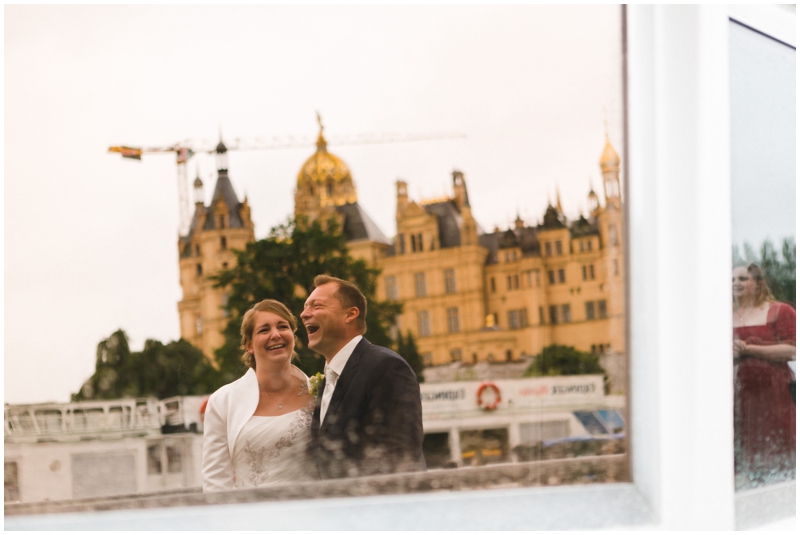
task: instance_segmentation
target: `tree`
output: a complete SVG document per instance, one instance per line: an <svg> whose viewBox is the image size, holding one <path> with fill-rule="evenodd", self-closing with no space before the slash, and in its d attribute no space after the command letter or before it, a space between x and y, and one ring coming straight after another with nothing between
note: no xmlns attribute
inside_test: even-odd
<svg viewBox="0 0 800 535"><path fill-rule="evenodd" d="M212 278L217 288L227 288L228 301L226 306L230 319L224 333L226 342L215 353L217 364L228 382L240 377L246 370L241 362L240 335L241 320L244 313L261 300L271 298L285 304L299 320L307 296L313 289L315 275L326 274L352 282L358 286L367 299L367 336L372 343L385 346L393 345L387 327L401 311L401 304L376 300L376 283L379 270L370 268L363 260L355 260L349 254L345 238L335 218L323 223L318 220L310 223L303 216L273 228L266 238L249 243L244 251L237 251L237 264L232 268L221 272ZM300 358L298 365L307 375L323 371L324 360L307 348L307 334L301 326L297 332L296 350Z"/></svg>
<svg viewBox="0 0 800 535"><path fill-rule="evenodd" d="M72 395L73 401L155 396L160 399L181 395L201 395L211 393L224 383L219 373L211 365L202 352L184 340L164 344L155 340L147 340L141 352L130 352L127 334L120 329L97 345L96 372L86 381L78 393Z"/></svg>
<svg viewBox="0 0 800 535"><path fill-rule="evenodd" d="M421 355L420 355L412 333L409 330L405 339L403 337L402 332L398 332L397 347L397 353L403 357L409 364L416 375L419 383L425 382L423 373L424 365Z"/></svg>
<svg viewBox="0 0 800 535"><path fill-rule="evenodd" d="M606 374L600 363L599 356L579 351L573 347L553 344L544 348L541 353L535 356L533 361L524 374L528 377L597 374Z"/></svg>

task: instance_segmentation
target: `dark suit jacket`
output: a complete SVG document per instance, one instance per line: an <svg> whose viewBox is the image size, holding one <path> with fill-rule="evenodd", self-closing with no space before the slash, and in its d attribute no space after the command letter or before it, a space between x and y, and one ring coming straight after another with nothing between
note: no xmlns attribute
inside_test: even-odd
<svg viewBox="0 0 800 535"><path fill-rule="evenodd" d="M320 403L326 382L321 383L311 425L312 439L310 447L322 479L420 470L426 469L422 449L423 436L420 391L416 376L406 361L396 353L384 347L373 345L364 337L356 346L338 380L323 423L320 427Z"/></svg>

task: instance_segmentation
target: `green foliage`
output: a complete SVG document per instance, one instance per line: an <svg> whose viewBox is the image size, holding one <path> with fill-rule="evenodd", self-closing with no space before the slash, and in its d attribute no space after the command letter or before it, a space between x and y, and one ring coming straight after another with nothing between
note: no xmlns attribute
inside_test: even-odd
<svg viewBox="0 0 800 535"><path fill-rule="evenodd" d="M411 332L407 331L407 336L403 338L402 332L398 332L397 345L397 353L403 357L409 364L416 375L419 383L425 382L423 373L424 365L423 360L419 352L414 338Z"/></svg>
<svg viewBox="0 0 800 535"><path fill-rule="evenodd" d="M164 344L154 340L147 340L142 352L130 352L126 332L119 330L97 345L95 373L86 381L79 392L72 395L72 401L111 399L154 396L160 399L181 395L199 395L211 393L223 384L218 373L200 351L184 340Z"/></svg>
<svg viewBox="0 0 800 535"><path fill-rule="evenodd" d="M606 374L600 363L599 356L579 351L573 347L553 344L544 348L541 353L535 356L533 361L524 374L528 377L597 374Z"/></svg>
<svg viewBox="0 0 800 535"><path fill-rule="evenodd" d="M776 299L781 302L787 303L796 309L796 244L794 238L785 238L782 243L780 254L770 240L765 240L760 247L760 253L759 257L748 243L744 243L744 259L740 254L737 246L733 246L733 262L738 263L742 262L755 263L761 268L765 281Z"/></svg>
<svg viewBox="0 0 800 535"><path fill-rule="evenodd" d="M226 329L224 345L216 351L215 356L221 372L228 382L240 377L246 370L241 361L240 336L241 318L246 311L261 300L270 298L284 303L299 320L307 296L313 289L313 280L316 275L325 274L351 281L358 286L367 299L367 337L372 343L385 346L393 345L387 327L401 311L400 303L376 301L376 282L379 271L368 267L364 260L356 260L349 256L345 238L335 219L329 220L324 228L320 220L309 223L303 217L273 228L266 238L248 244L244 251L237 251L237 265L211 278L217 286L228 290L228 301L226 306L230 319ZM298 341L296 350L300 358L299 367L310 376L323 370L325 360L307 348L307 333L300 325L297 332Z"/></svg>

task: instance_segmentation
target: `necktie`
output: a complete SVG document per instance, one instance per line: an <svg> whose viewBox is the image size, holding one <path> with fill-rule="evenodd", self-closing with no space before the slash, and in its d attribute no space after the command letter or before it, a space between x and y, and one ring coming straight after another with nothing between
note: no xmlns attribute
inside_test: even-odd
<svg viewBox="0 0 800 535"><path fill-rule="evenodd" d="M326 377L326 384L322 395L321 404L320 422L323 422L335 388L338 377L338 374L332 369L328 368L325 373Z"/></svg>

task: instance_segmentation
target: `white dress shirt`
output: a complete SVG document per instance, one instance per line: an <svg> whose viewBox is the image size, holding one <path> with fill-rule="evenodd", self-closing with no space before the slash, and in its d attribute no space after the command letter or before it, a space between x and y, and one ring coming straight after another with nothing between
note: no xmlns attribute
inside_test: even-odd
<svg viewBox="0 0 800 535"><path fill-rule="evenodd" d="M325 368L326 384L322 396L321 403L320 422L323 422L332 396L339 378L357 344L364 336L358 335L352 339L326 364Z"/></svg>

